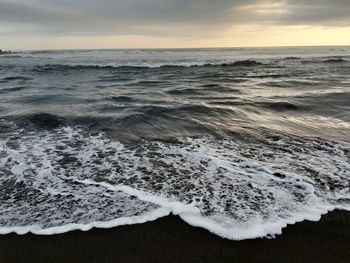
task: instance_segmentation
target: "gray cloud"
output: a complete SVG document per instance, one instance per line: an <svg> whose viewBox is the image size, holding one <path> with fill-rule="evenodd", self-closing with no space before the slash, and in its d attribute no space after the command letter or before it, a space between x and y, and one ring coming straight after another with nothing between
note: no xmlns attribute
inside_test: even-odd
<svg viewBox="0 0 350 263"><path fill-rule="evenodd" d="M282 17L282 22L293 24L315 25L330 26L350 26L350 0L287 0L286 5L288 8L288 13Z"/></svg>
<svg viewBox="0 0 350 263"><path fill-rule="evenodd" d="M185 35L198 35L214 33L224 29L228 26L244 24L265 23L276 25L320 25L324 26L343 25L350 25L350 0L344 0L211 0L88 0L0 0L0 26L6 29L8 34L48 34L71 35L139 34L144 34L158 36L168 36L180 32ZM281 7L283 12L275 12L275 4ZM262 5L265 12L258 12Z"/></svg>
<svg viewBox="0 0 350 263"><path fill-rule="evenodd" d="M88 0L73 0L69 1L65 0L57 1L50 0L12 1L6 1L0 0L0 22L9 25L16 26L31 25L35 33L50 33L82 34L131 33L143 33L152 30L160 34L160 28L166 29L167 26L210 27L217 25L222 25L229 22L232 8L238 5L242 4L243 0L221 0L217 1L201 0L190 0L192 1L180 0L165 1L157 0L119 0L115 1L109 0L102 0L98 1Z"/></svg>

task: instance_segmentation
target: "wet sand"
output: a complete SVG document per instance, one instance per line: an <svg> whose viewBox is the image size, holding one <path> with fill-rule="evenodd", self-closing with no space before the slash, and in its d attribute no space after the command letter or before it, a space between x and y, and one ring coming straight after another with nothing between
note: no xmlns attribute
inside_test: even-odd
<svg viewBox="0 0 350 263"><path fill-rule="evenodd" d="M260 239L241 241L232 241L223 239L202 229L189 226L177 217L171 216L141 225L124 226L111 229L96 229L86 232L77 231L53 236L37 236L30 234L23 236L18 236L14 234L0 236L0 263L17 262L35 263L46 262L82 262L86 263L91 262L101 263L108 262L195 262L306 262L334 262L350 263L350 212L336 211L323 217L320 222L304 222L285 228L283 235L273 239Z"/></svg>

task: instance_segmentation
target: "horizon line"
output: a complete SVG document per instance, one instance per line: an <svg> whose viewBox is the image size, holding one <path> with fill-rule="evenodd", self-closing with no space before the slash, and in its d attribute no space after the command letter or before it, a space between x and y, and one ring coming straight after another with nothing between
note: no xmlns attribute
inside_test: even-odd
<svg viewBox="0 0 350 263"><path fill-rule="evenodd" d="M334 47L350 47L350 44L346 45L287 45L265 46L224 46L202 47L158 47L152 48L148 47L130 48L84 48L80 49L76 48L67 48L59 49L61 48L43 49L6 49L0 48L1 50L6 51L8 50L12 52L45 51L63 51L68 50L73 51L96 50L182 50L201 49L205 50L206 49L256 49L285 48L303 48Z"/></svg>

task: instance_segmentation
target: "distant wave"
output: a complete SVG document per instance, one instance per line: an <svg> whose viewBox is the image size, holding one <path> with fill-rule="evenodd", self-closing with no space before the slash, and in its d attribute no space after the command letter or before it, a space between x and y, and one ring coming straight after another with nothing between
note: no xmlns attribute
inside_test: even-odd
<svg viewBox="0 0 350 263"><path fill-rule="evenodd" d="M23 56L16 54L5 54L7 55L0 54L0 58L22 58Z"/></svg>
<svg viewBox="0 0 350 263"><path fill-rule="evenodd" d="M16 81L19 81L17 80L22 81L30 80L33 78L22 76L10 76L8 77L0 78L0 82Z"/></svg>
<svg viewBox="0 0 350 263"><path fill-rule="evenodd" d="M309 64L316 63L323 63L327 64L334 63L334 64L341 63L349 63L350 61L350 60L346 59L347 58L337 57L324 57L322 58L317 58L307 59L303 59L302 58L301 63Z"/></svg>
<svg viewBox="0 0 350 263"><path fill-rule="evenodd" d="M204 67L252 67L262 65L263 63L258 61L252 60L239 60L241 61L229 62L206 63L198 62L177 63L173 63L165 64L167 63L160 64L154 63L134 65L130 64L131 65L123 64L49 64L37 66L35 69L37 71L62 70L73 70L71 69L79 70L94 69L92 70L105 69L139 69L166 68L181 68Z"/></svg>
<svg viewBox="0 0 350 263"><path fill-rule="evenodd" d="M8 93L21 91L27 88L26 86L17 86L19 87L5 88L0 88L0 94L6 94Z"/></svg>
<svg viewBox="0 0 350 263"><path fill-rule="evenodd" d="M350 62L350 61L342 58L331 58L333 59L329 59L322 61L325 63L343 63Z"/></svg>
<svg viewBox="0 0 350 263"><path fill-rule="evenodd" d="M77 70L104 70L108 69L113 70L113 69L126 70L138 70L170 68L199 68L222 67L228 68L231 67L239 67L243 68L250 67L255 67L269 65L273 65L278 66L280 62L289 61L304 63L328 63L349 63L350 61L346 59L341 58L319 59L302 59L294 58L296 59L285 58L287 59L258 61L254 60L242 60L231 62L209 62L211 63L203 62L188 62L153 63L152 62L145 64L119 64L115 63L111 64L49 64L36 66L33 71L40 72L54 71ZM280 75L276 75L275 77L280 77Z"/></svg>

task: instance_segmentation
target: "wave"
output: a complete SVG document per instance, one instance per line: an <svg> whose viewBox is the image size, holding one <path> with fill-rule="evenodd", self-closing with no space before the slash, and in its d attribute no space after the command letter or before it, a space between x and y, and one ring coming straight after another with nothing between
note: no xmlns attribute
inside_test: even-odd
<svg viewBox="0 0 350 263"><path fill-rule="evenodd" d="M119 103L130 103L138 101L134 98L129 96L111 96L107 98L106 99L106 100Z"/></svg>
<svg viewBox="0 0 350 263"><path fill-rule="evenodd" d="M252 60L240 60L242 61L238 61L231 63L223 63L219 65L221 66L225 66L229 67L231 66L246 67L257 66L262 65L262 62L260 62ZM210 66L212 64L206 64Z"/></svg>
<svg viewBox="0 0 350 263"><path fill-rule="evenodd" d="M0 79L0 82L4 82L17 81L23 81L32 80L32 78L23 76L8 76L10 77L5 77Z"/></svg>
<svg viewBox="0 0 350 263"><path fill-rule="evenodd" d="M180 89L172 89L165 92L171 95L201 95L203 94L200 89L192 88L184 88Z"/></svg>
<svg viewBox="0 0 350 263"><path fill-rule="evenodd" d="M208 67L252 67L262 65L262 62L251 60L240 60L242 61L226 62L215 62L211 63L201 62L174 63L168 63L140 64L131 65L125 64L48 64L44 65L36 66L34 70L39 72L63 70L84 70L115 69L119 69L123 70L134 69L172 68L185 68Z"/></svg>
<svg viewBox="0 0 350 263"><path fill-rule="evenodd" d="M18 58L22 58L24 57L18 54L9 54L3 55L5 54L0 54L0 58L9 58L14 59Z"/></svg>
<svg viewBox="0 0 350 263"><path fill-rule="evenodd" d="M328 64L347 63L350 61L343 58L332 58L328 59L318 58L313 59L289 59L267 60L258 61L256 60L242 60L230 62L225 61L217 62L180 62L158 63L151 63L119 64L115 63L103 64L49 64L36 66L33 71L41 73L44 73L48 71L59 71L82 70L125 70L123 71L134 70L168 69L175 68L181 69L184 68L212 68L214 67L233 68L237 67L242 68L264 66L273 66L277 67L280 66L281 62L286 62L290 61L294 63L294 61L311 64L314 63L324 63ZM256 76L256 78L270 78L270 77L274 78L285 77L282 75L274 74L272 75Z"/></svg>
<svg viewBox="0 0 350 263"><path fill-rule="evenodd" d="M145 106L141 107L135 109L135 111L147 116L155 116L153 117L161 116L173 116L171 117L180 116L185 116L189 115L193 117L198 115L203 116L215 116L219 117L228 114L234 114L234 111L231 109L227 109L219 107L211 107L203 105L189 104L185 104L180 106L174 107L149 106Z"/></svg>
<svg viewBox="0 0 350 263"><path fill-rule="evenodd" d="M344 57L329 57L311 58L307 58L300 60L301 63L306 64L339 64L350 63L350 61L348 58L348 56Z"/></svg>
<svg viewBox="0 0 350 263"><path fill-rule="evenodd" d="M335 58L331 59L327 59L322 62L326 63L343 63L350 62L350 61L342 58Z"/></svg>
<svg viewBox="0 0 350 263"><path fill-rule="evenodd" d="M307 109L303 106L287 102L256 102L258 103L254 103L254 104L262 107L268 109L279 112L288 111L299 111Z"/></svg>
<svg viewBox="0 0 350 263"><path fill-rule="evenodd" d="M18 87L4 88L0 88L0 94L5 94L14 92L21 91L29 87L23 86L16 86Z"/></svg>
<svg viewBox="0 0 350 263"><path fill-rule="evenodd" d="M104 133L92 134L81 129L65 126L47 131L24 131L13 124L0 122L4 128L0 136L1 163L0 192L0 233L15 233L56 234L76 229L88 230L95 226L105 228L126 224L142 223L173 213L192 225L204 228L222 237L237 240L277 235L286 225L305 220L319 220L321 215L336 208L350 209L349 158L349 143L295 138L281 135L259 139L247 136L219 138L209 137L185 137L168 140L143 140L127 143L109 139Z"/></svg>
<svg viewBox="0 0 350 263"><path fill-rule="evenodd" d="M22 117L17 117L17 121L23 124L20 126L32 126L38 129L55 129L64 126L65 122L64 118L53 114L47 113L37 113Z"/></svg>

